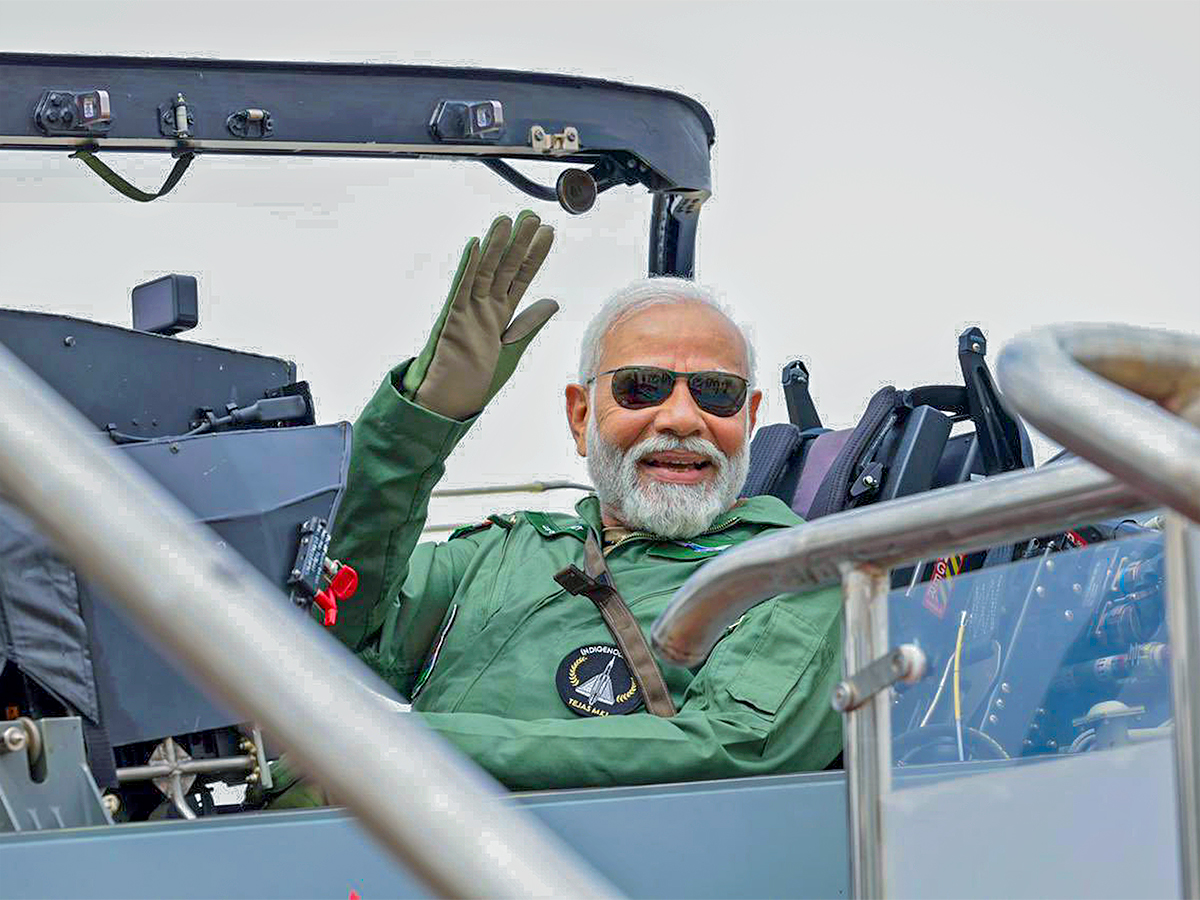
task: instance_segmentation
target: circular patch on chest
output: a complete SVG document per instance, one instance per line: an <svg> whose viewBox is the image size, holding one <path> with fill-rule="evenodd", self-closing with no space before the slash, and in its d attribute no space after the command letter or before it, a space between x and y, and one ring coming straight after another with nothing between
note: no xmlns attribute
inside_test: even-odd
<svg viewBox="0 0 1200 900"><path fill-rule="evenodd" d="M642 695L618 647L610 645L587 645L572 651L561 661L556 674L556 685L561 699L570 710L580 716L602 716L628 714L642 706Z"/></svg>

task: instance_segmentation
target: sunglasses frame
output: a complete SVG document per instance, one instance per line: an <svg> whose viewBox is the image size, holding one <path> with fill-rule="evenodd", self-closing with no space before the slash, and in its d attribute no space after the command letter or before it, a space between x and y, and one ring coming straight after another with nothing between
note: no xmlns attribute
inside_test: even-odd
<svg viewBox="0 0 1200 900"><path fill-rule="evenodd" d="M647 365L628 365L598 373L587 380L588 385L606 375L614 375L619 372L630 370L647 370L669 374L672 378L672 389L659 401L642 406L632 407L626 405L617 394L614 378L612 389L613 400L623 408L636 410L650 408L664 404L674 390L674 384L680 378L687 378L688 390L697 406L706 413L723 418L728 418L737 414L744 406L749 393L749 382L747 378L736 374L717 370L704 370L689 372L680 372L657 366ZM736 407L730 412L720 412L709 409L702 403L697 390L692 387L692 379L697 376L717 376L734 379L742 384L741 398Z"/></svg>

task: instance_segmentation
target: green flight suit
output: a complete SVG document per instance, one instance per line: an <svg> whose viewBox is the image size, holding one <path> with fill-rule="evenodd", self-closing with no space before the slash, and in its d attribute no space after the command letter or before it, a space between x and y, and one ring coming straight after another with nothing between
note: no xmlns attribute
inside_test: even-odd
<svg viewBox="0 0 1200 900"><path fill-rule="evenodd" d="M403 695L409 697L426 723L513 790L681 781L821 769L835 759L842 745L840 716L830 708L831 689L840 676L840 593L837 588L776 597L754 608L726 633L706 662L695 670L661 665L679 714L665 719L639 709L624 715L581 717L568 708L555 683L562 660L581 646L615 643L592 601L563 591L552 576L571 563L583 568L585 535L601 525L598 499L588 495L570 514L525 512L496 517L443 543L415 545L426 518L429 494L444 472L444 461L474 421L458 422L426 410L398 394L405 364L392 371L355 425L348 486L337 520L332 555L354 566L359 574L359 593L341 607L336 634ZM781 500L758 497L740 502L703 534L685 542L633 534L606 549L614 583L646 632L687 577L721 550L767 531L802 522Z"/></svg>

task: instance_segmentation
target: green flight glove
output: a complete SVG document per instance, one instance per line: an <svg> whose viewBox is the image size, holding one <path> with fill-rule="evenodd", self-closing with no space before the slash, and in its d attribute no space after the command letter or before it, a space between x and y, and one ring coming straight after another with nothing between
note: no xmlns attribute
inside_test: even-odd
<svg viewBox="0 0 1200 900"><path fill-rule="evenodd" d="M524 349L557 310L559 305L551 299L540 299L514 318L515 310L553 244L553 228L541 224L539 217L530 211L522 211L514 222L504 215L494 221L481 245L478 238L471 238L464 251L445 304L423 351L404 373L402 393L422 407L460 422L480 412L511 376Z"/></svg>
<svg viewBox="0 0 1200 900"><path fill-rule="evenodd" d="M270 763L270 767L273 784L269 790L256 783L249 787L246 793L244 804L247 809L260 809L264 808L274 810L318 807L328 805L326 794L320 787L305 779L291 766L286 753L278 759Z"/></svg>

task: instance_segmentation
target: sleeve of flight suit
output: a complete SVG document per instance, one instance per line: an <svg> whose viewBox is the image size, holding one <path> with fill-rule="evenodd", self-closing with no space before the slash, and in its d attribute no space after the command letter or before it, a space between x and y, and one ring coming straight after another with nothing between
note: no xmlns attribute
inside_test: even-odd
<svg viewBox="0 0 1200 900"><path fill-rule="evenodd" d="M664 718L645 713L595 718L519 720L474 713L422 713L427 723L512 789L556 788L679 781L822 769L833 761L842 748L841 718L830 706L831 691L840 677L840 589L830 588L809 594L780 597L756 607L715 649L688 687L676 717Z"/></svg>
<svg viewBox="0 0 1200 900"><path fill-rule="evenodd" d="M420 407L398 393L407 362L393 369L355 422L346 490L336 520L330 555L356 568L360 582L354 598L341 605L334 634L354 651L362 650L367 638L378 630L411 569L415 582L424 582L429 589L421 598L435 605L439 599L450 600L464 548L446 549L461 542L424 546L413 553L426 519L431 491L444 473L444 461L475 420L456 421Z"/></svg>

